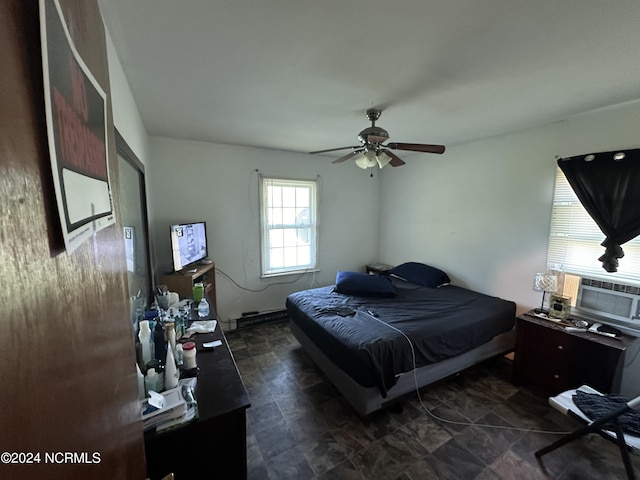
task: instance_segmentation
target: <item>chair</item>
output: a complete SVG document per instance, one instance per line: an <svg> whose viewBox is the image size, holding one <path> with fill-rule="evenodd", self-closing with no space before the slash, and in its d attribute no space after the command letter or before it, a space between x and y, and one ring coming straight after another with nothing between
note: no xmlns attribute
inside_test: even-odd
<svg viewBox="0 0 640 480"><path fill-rule="evenodd" d="M629 480L635 480L635 473L629 455L628 449L640 451L640 437L623 432L618 420L620 416L640 406L640 395L620 407L600 417L593 420L587 417L573 401L573 395L577 393L575 389L566 391L554 397L549 398L550 405L563 414L572 416L588 424L587 425L563 437L550 445L535 452L535 456L539 458L548 453L572 441L592 433L598 433L605 439L613 441L618 445L627 475ZM587 386L581 386L578 390L588 393L603 394ZM613 425L613 431L603 428L608 425Z"/></svg>

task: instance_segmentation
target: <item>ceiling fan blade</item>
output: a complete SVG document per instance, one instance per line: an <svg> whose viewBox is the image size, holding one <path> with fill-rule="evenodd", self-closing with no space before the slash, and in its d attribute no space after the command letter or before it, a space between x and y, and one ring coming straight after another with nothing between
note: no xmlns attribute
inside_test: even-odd
<svg viewBox="0 0 640 480"><path fill-rule="evenodd" d="M390 143L386 145L387 148L428 153L442 154L445 150L445 146L441 145L418 144L412 143Z"/></svg>
<svg viewBox="0 0 640 480"><path fill-rule="evenodd" d="M406 163L392 152L388 150L384 149L381 151L390 157L392 159L388 162L392 167L396 167L404 165Z"/></svg>
<svg viewBox="0 0 640 480"><path fill-rule="evenodd" d="M332 163L341 163L359 154L363 151L363 149L359 149L349 153L333 161Z"/></svg>
<svg viewBox="0 0 640 480"><path fill-rule="evenodd" d="M351 146L341 147L329 149L322 150L309 152L309 154L314 154L323 153L341 150L348 149L350 149L361 148L361 144L356 146Z"/></svg>

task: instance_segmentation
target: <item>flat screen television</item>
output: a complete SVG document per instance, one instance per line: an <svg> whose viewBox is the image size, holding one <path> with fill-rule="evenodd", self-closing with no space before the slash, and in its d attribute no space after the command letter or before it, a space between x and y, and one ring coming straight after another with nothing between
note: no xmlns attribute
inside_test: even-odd
<svg viewBox="0 0 640 480"><path fill-rule="evenodd" d="M192 223L175 224L170 227L173 264L174 271L180 271L200 260L205 259L208 255L207 245L206 226L206 222L196 222Z"/></svg>

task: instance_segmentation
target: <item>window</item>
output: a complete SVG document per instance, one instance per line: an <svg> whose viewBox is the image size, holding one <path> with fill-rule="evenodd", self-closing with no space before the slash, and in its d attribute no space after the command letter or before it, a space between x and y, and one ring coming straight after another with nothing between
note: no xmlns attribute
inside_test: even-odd
<svg viewBox="0 0 640 480"><path fill-rule="evenodd" d="M640 284L640 236L622 245L625 255L621 260L617 273L608 273L602 267L602 263L597 259L606 251L600 244L606 238L577 198L561 170L557 167L548 252L548 260L549 268L555 270L591 278L597 278L626 283Z"/></svg>
<svg viewBox="0 0 640 480"><path fill-rule="evenodd" d="M310 181L280 179L261 177L262 276L266 276L311 270L316 268L316 238L317 234L316 213L316 181Z"/></svg>

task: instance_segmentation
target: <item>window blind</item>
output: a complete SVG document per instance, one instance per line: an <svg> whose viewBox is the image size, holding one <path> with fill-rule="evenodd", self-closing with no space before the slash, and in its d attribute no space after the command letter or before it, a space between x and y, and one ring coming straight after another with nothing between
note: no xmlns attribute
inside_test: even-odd
<svg viewBox="0 0 640 480"><path fill-rule="evenodd" d="M593 278L598 278L627 283L640 284L640 236L622 245L625 254L624 262L620 262L617 273L608 273L603 271L601 262L597 260L603 253L604 249L600 244L605 240L605 236L581 204L560 168L557 168L555 183L548 250L548 265L551 269Z"/></svg>

